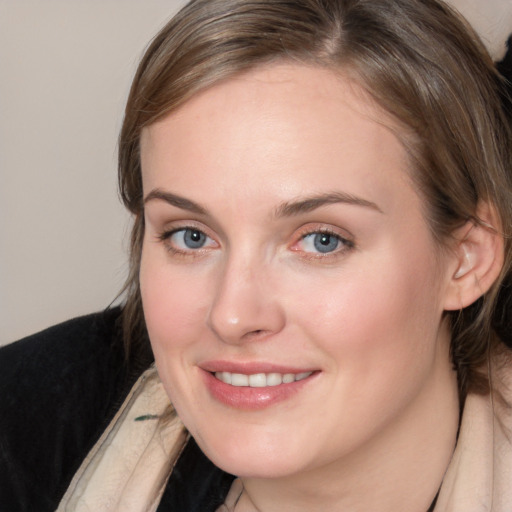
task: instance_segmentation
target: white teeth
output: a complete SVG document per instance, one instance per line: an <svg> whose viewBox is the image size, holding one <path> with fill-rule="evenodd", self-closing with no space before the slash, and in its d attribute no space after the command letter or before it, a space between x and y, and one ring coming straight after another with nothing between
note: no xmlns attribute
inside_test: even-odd
<svg viewBox="0 0 512 512"><path fill-rule="evenodd" d="M222 376L220 380L228 384L231 384L232 380L232 378L231 373L227 372L222 372Z"/></svg>
<svg viewBox="0 0 512 512"><path fill-rule="evenodd" d="M263 372L258 374L253 374L249 376L249 386L252 387L265 387L266 385L266 376Z"/></svg>
<svg viewBox="0 0 512 512"><path fill-rule="evenodd" d="M296 374L290 373L285 374L275 373L261 373L248 375L228 372L216 372L215 377L225 383L238 387L258 387L275 386L305 379L310 376L313 372L304 372Z"/></svg>
<svg viewBox="0 0 512 512"><path fill-rule="evenodd" d="M266 375L266 382L267 386L273 386L280 385L282 382L282 375L278 373L271 373Z"/></svg>
<svg viewBox="0 0 512 512"><path fill-rule="evenodd" d="M231 374L231 385L238 387L245 386L249 386L249 377L250 376L242 374L235 373Z"/></svg>

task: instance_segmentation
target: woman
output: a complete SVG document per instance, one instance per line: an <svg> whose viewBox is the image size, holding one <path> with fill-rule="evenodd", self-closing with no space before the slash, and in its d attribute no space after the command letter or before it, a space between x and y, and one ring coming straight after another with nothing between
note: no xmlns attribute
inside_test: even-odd
<svg viewBox="0 0 512 512"><path fill-rule="evenodd" d="M282 1L199 0L191 2L158 34L142 60L132 86L120 139L120 185L122 198L134 217L131 275L122 314L123 334L129 361L145 368L150 362L149 343L156 363L131 388L133 372L116 370L120 351L107 351L110 367L101 374L110 397L98 399L104 409L81 439L59 482L59 510L204 510L233 511L313 510L506 511L512 501L508 390L511 192L510 129L503 110L504 87L479 40L445 5L432 0L321 0ZM101 319L95 338L112 340L115 312Z"/></svg>

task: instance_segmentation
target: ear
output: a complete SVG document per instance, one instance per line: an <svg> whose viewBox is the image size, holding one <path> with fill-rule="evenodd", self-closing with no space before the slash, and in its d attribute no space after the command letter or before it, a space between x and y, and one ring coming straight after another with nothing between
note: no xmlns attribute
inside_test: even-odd
<svg viewBox="0 0 512 512"><path fill-rule="evenodd" d="M449 280L444 306L444 310L459 310L471 304L487 292L498 277L502 268L504 260L504 240L501 232L499 220L494 209L484 202L478 209L478 221L469 221L454 233L455 239L451 263L448 267L451 275L447 276Z"/></svg>

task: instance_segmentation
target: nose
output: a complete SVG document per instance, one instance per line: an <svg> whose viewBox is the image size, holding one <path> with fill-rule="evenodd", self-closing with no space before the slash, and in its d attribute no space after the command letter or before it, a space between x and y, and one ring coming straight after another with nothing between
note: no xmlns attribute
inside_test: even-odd
<svg viewBox="0 0 512 512"><path fill-rule="evenodd" d="M285 313L280 303L276 283L266 263L246 261L241 258L237 261L231 259L226 265L218 280L212 304L209 312L208 323L210 328L220 340L226 343L233 344L238 344L249 340L266 339L282 330L285 324Z"/></svg>

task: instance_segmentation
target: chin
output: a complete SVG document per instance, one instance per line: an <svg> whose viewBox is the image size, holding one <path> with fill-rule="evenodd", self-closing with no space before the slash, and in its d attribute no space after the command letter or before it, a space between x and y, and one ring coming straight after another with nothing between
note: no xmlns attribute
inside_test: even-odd
<svg viewBox="0 0 512 512"><path fill-rule="evenodd" d="M274 478L283 477L300 471L306 464L306 452L302 443L302 447L296 447L296 443L290 444L290 435L286 440L281 436L268 437L261 434L255 434L249 438L245 436L237 436L224 432L222 440L205 439L198 436L194 436L200 448L205 454L216 466L229 473L240 477L263 478ZM299 455L301 460L296 460Z"/></svg>
<svg viewBox="0 0 512 512"><path fill-rule="evenodd" d="M213 457L209 457L216 466L228 473L244 478L253 478L270 479L284 477L291 475L298 472L302 469L300 464L295 462L286 455L280 454L278 461L275 457L267 458L261 455L255 454L248 456L238 454L232 455L218 454Z"/></svg>

